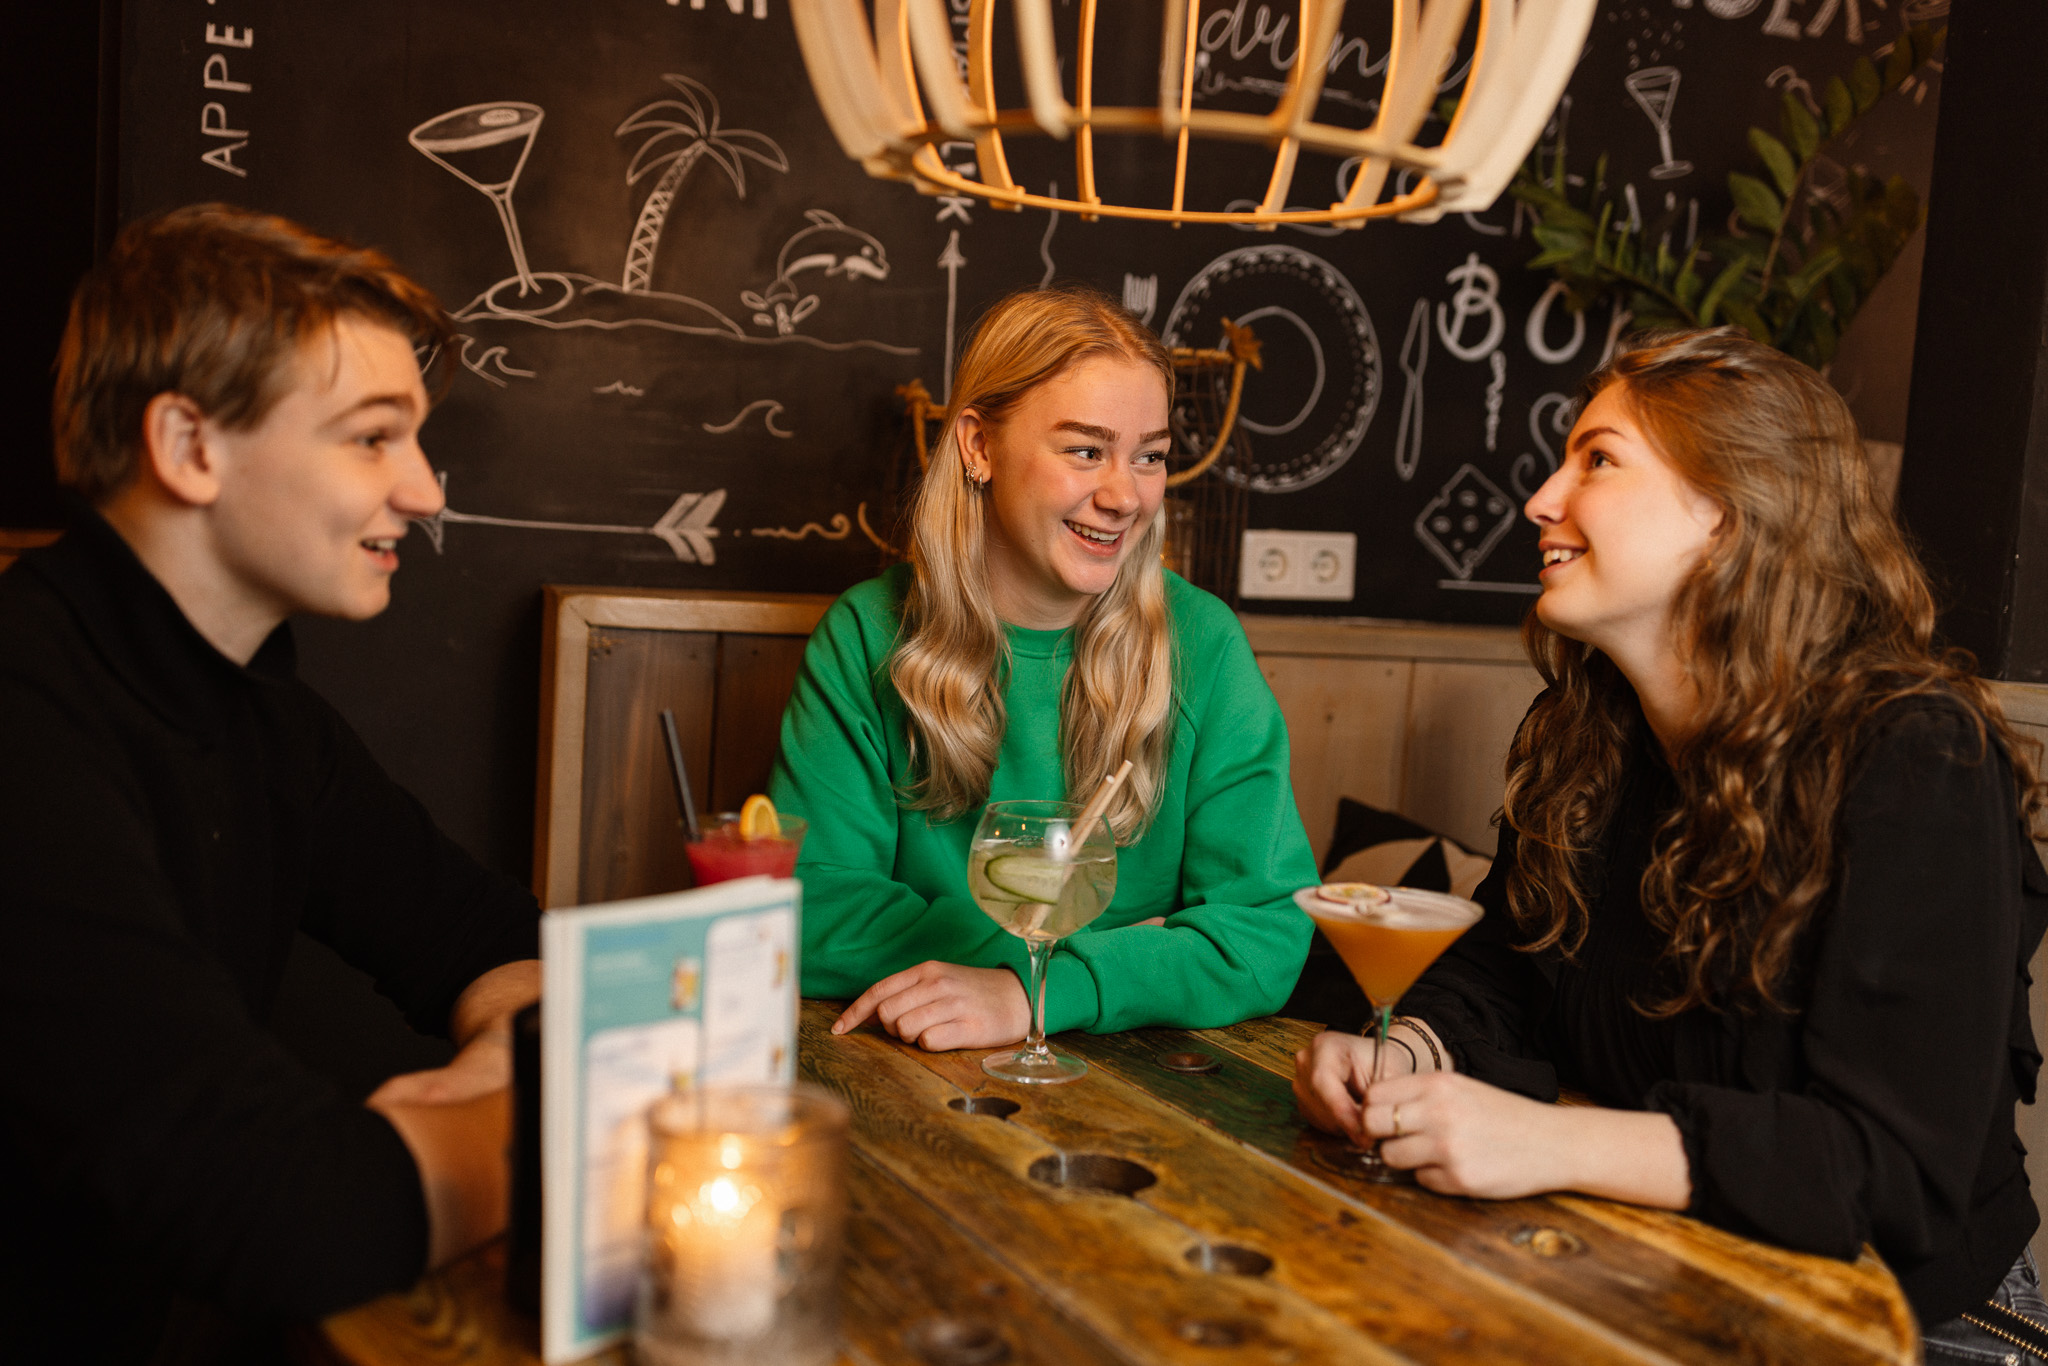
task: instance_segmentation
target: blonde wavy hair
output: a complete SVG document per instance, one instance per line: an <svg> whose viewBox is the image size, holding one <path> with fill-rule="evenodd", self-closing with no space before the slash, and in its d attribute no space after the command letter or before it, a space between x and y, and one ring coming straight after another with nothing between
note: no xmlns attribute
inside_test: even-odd
<svg viewBox="0 0 2048 1366"><path fill-rule="evenodd" d="M1980 753L1994 740L2010 760L2018 806L2030 826L2042 808L2035 744L2015 734L1966 653L1935 649L1936 607L1923 570L1877 492L1848 406L1816 372L1732 328L1631 338L1583 387L1581 401L1615 390L1661 455L1724 514L1709 554L1680 586L1672 608L1674 628L1699 699L1696 728L1669 756L1681 800L1656 831L1640 890L1644 913L1665 938L1673 989L1638 1008L1658 1018L1698 1005L1793 1008L1785 993L1805 928L1826 909L1841 872L1837 822L1858 744L1887 705L1911 695L1943 695L1961 703L1975 725ZM1644 721L1632 687L1605 654L1547 628L1531 611L1522 634L1547 687L1510 748L1503 818L1519 837L1507 905L1534 950L1556 945L1573 954L1587 935L1589 864L1614 811Z"/></svg>
<svg viewBox="0 0 2048 1366"><path fill-rule="evenodd" d="M1007 725L1003 695L1011 667L1003 625L994 609L985 556L989 511L985 491L967 478L958 436L959 416L971 408L989 428L999 429L1029 392L1093 357L1119 357L1156 369L1171 396L1173 370L1167 350L1138 319L1099 291L1079 285L1021 291L996 303L980 322L957 367L940 440L927 466L909 518L912 579L888 673L906 708L914 780L901 800L942 820L956 819L985 803ZM1129 844L1146 829L1160 799L1173 701L1174 662L1161 565L1162 519L1154 517L1128 552L1113 582L1075 624L1073 661L1062 688L1060 740L1068 792L1080 799L1128 758L1134 766L1106 813L1119 843Z"/></svg>

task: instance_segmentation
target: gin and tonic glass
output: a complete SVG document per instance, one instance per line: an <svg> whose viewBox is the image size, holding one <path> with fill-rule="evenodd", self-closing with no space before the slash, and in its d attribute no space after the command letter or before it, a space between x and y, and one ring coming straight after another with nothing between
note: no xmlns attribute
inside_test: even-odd
<svg viewBox="0 0 2048 1366"><path fill-rule="evenodd" d="M1051 1084L1073 1081L1087 1072L1086 1062L1051 1050L1044 1038L1046 968L1056 944L1100 916L1113 896L1116 879L1116 844L1107 821L1097 817L1085 831L1074 827L1084 812L1081 804L1046 800L1014 800L986 805L969 852L968 879L974 902L1002 928L1025 941L1030 964L1031 1025L1023 1046L984 1058L983 1071L1002 1079L1029 1084Z"/></svg>

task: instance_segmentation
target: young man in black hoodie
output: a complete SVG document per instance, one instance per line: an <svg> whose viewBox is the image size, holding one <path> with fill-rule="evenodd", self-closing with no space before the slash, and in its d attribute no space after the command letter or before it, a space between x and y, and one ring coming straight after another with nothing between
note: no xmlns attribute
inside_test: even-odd
<svg viewBox="0 0 2048 1366"><path fill-rule="evenodd" d="M86 503L68 534L0 576L0 1031L9 1042L0 1103L0 1357L18 1361L194 1359L180 1344L222 1337L207 1324L317 1317L394 1289L497 1232L504 1223L511 1013L538 996L537 907L528 892L465 856L379 767L341 717L293 675L289 615L303 611L363 620L384 609L407 523L442 506L418 437L430 406L419 363L452 340L440 305L387 260L268 216L204 205L134 223L78 290L61 352L54 415L60 478ZM373 976L419 1030L448 1034L460 1049L446 1068L394 1078L358 1105L290 1057L265 1027L294 932L303 929Z"/></svg>

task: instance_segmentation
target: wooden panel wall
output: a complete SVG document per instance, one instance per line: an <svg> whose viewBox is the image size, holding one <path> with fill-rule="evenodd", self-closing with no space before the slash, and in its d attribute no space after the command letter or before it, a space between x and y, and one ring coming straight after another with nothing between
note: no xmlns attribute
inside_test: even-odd
<svg viewBox="0 0 2048 1366"><path fill-rule="evenodd" d="M2048 685L1994 682L1991 687L1997 692L2008 719L2024 734L2048 747ZM2028 1151L2027 1171L2038 1204L2048 1199L2048 1102L2019 1107L2017 1114L2018 1135ZM2048 944L2037 951L2031 965L2030 1017L2037 1044L2048 1042ZM2034 1235L2033 1246L2037 1259L2048 1259L2048 1209L2044 1209L2043 1225ZM2048 843L2037 842L2037 847L2048 860Z"/></svg>
<svg viewBox="0 0 2048 1366"><path fill-rule="evenodd" d="M1330 846L1338 798L1346 796L1410 816L1484 853L1495 847L1491 819L1500 804L1506 747L1541 682L1522 656L1518 633L1512 628L1428 626L1373 621L1250 617L1244 619L1255 653L1288 722L1296 803L1319 861Z"/></svg>

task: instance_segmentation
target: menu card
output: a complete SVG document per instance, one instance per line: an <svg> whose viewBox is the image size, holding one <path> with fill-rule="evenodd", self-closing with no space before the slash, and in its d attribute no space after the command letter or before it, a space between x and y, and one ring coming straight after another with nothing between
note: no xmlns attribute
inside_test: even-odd
<svg viewBox="0 0 2048 1366"><path fill-rule="evenodd" d="M800 887L796 880L750 877L692 891L550 912L541 921L545 1008L542 1014L542 1349L548 1364L580 1359L625 1336L631 1326L642 1247L648 1106L669 1090L713 1083L786 1083L794 1078Z"/></svg>

